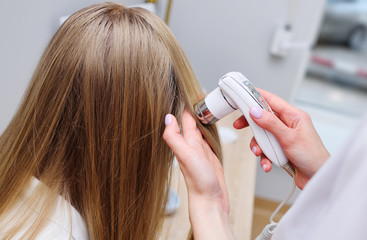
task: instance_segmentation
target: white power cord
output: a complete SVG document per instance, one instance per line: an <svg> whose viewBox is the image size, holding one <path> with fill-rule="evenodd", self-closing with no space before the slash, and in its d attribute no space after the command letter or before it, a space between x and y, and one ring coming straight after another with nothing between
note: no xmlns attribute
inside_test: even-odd
<svg viewBox="0 0 367 240"><path fill-rule="evenodd" d="M283 200L276 209L273 213L270 218L270 223L264 227L264 228L260 234L255 240L270 240L270 239L275 231L277 224L277 223L273 221L273 219L277 214L280 210L288 201L293 195L295 191L296 185L293 180L293 185L291 190L286 199Z"/></svg>

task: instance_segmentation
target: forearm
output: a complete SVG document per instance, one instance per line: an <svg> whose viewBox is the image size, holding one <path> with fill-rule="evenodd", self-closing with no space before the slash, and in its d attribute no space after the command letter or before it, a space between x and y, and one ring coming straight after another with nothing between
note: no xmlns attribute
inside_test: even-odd
<svg viewBox="0 0 367 240"><path fill-rule="evenodd" d="M193 231L195 239L204 240L220 239L233 240L235 239L232 231L230 227L229 218L228 213L221 207L219 203L208 201L198 198L189 198L189 210L190 220Z"/></svg>

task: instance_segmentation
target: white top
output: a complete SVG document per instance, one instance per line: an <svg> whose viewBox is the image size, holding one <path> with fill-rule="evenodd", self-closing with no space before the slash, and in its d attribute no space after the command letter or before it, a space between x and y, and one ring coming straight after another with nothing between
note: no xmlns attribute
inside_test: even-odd
<svg viewBox="0 0 367 240"><path fill-rule="evenodd" d="M302 240L306 239L317 240L334 239L332 240L359 239L367 239L366 227L367 201L367 119L365 119L354 131L346 143L335 156L331 157L309 182L294 204L280 221L271 240Z"/></svg>
<svg viewBox="0 0 367 240"><path fill-rule="evenodd" d="M71 206L70 203L60 196L58 202L56 210L49 220L47 226L44 227L37 236L35 240L44 240L48 239L59 240L88 240L89 238L88 232L85 223L83 219L76 209ZM31 189L33 189L39 184L41 184L38 179L34 178L31 185ZM20 240L25 231L25 230L19 232L12 240ZM34 210L34 215L31 217L38 217L37 210ZM12 213L11 211L10 213L7 219L11 219ZM19 200L19 205L25 202L23 200ZM0 239L2 239L2 235L0 232ZM30 220L31 225L32 220ZM9 222L6 223L9 225Z"/></svg>

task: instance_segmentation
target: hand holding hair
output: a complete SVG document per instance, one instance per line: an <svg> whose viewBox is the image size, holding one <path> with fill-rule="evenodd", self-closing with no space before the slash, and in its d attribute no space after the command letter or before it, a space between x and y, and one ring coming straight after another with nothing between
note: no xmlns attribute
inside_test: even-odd
<svg viewBox="0 0 367 240"><path fill-rule="evenodd" d="M251 107L250 114L255 123L272 133L277 139L282 147L284 152L295 168L295 173L294 180L297 186L302 190L308 181L330 156L330 154L324 146L312 123L310 116L305 112L291 105L284 100L273 94L264 90L258 89L264 97L276 115L270 113L258 107ZM254 138L253 138L250 144L251 149L256 156L261 156L260 163L265 172L269 172L272 168L271 161L263 154L261 149ZM246 119L242 116L234 122L233 126L238 129L241 129L248 126Z"/></svg>
<svg viewBox="0 0 367 240"><path fill-rule="evenodd" d="M225 182L222 165L216 155L215 155L197 127L194 119L186 109L182 115L182 136L176 119L173 115L167 114L165 120L166 128L162 137L173 151L178 161L181 170L184 176L188 191L189 205L189 215L195 239L234 239L233 234L230 228L228 215L229 213L229 205L227 188Z"/></svg>

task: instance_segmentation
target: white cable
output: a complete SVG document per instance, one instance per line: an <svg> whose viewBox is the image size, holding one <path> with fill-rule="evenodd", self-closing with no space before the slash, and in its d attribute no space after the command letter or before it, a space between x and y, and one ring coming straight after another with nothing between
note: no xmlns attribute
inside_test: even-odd
<svg viewBox="0 0 367 240"><path fill-rule="evenodd" d="M270 222L273 222L273 219L280 210L289 200L293 195L295 191L296 185L294 181L293 182L292 188L291 190L287 197L282 201L273 213L270 218Z"/></svg>
<svg viewBox="0 0 367 240"><path fill-rule="evenodd" d="M269 240L272 236L275 230L277 223L271 223L267 225L266 225L259 236L254 240Z"/></svg>
<svg viewBox="0 0 367 240"><path fill-rule="evenodd" d="M293 185L291 190L287 197L282 201L273 213L270 218L270 224L266 225L260 234L255 240L270 240L271 237L275 231L275 229L277 225L277 223L273 221L273 219L277 214L280 210L288 201L293 195L295 191L296 185L294 181L293 180Z"/></svg>

